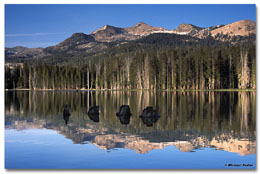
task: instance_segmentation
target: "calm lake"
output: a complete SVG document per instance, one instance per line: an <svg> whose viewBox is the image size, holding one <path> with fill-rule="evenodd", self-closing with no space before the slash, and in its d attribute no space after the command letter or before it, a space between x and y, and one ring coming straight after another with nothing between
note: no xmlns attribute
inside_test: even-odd
<svg viewBox="0 0 260 174"><path fill-rule="evenodd" d="M256 92L129 92L116 91L112 92L63 92L40 92L19 91L17 92L5 92L5 168L10 169L61 168L104 169L233 169L256 169ZM157 111L160 117L155 119L139 117L148 105ZM128 118L122 118L115 115L121 105L129 105L132 115ZM92 118L87 115L88 111L91 107L99 104L99 118ZM63 115L63 108L68 105L70 112L69 120L65 121Z"/></svg>

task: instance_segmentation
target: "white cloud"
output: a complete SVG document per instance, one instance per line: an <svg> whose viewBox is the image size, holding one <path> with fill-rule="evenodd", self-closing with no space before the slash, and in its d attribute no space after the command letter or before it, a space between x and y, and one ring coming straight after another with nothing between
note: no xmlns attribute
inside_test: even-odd
<svg viewBox="0 0 260 174"><path fill-rule="evenodd" d="M43 47L53 46L59 43L58 41L56 42L34 42L36 43L31 42L27 43L23 42L8 42L8 41L5 43L5 47L8 48L14 47L17 46L22 46L30 48L42 47L45 48Z"/></svg>
<svg viewBox="0 0 260 174"><path fill-rule="evenodd" d="M26 33L12 34L5 34L5 37L20 37L35 36L42 36L51 35L64 34L68 34L65 32L61 32L63 33Z"/></svg>

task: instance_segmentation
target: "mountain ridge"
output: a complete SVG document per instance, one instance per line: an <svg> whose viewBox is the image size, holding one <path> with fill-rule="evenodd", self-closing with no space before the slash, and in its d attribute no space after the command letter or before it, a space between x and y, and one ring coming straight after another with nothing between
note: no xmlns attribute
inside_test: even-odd
<svg viewBox="0 0 260 174"><path fill-rule="evenodd" d="M139 22L134 25L134 26L123 28L116 27L114 26L106 25L92 32L91 35L94 35L101 31L104 32L108 32L107 30L112 28L121 30L121 33L113 33L116 34L120 34L125 33L141 37L144 36L155 33L169 33L183 35L189 35L191 36L203 38L202 35L207 36L212 35L210 36L215 36L218 34L230 34L233 36L241 35L242 36L247 36L252 33L255 34L256 32L256 24L254 21L248 20L241 20L229 24L223 25L218 25L207 27L201 27L191 24L181 24L175 29L171 30L160 27L154 27L143 22ZM242 29L237 29L240 27ZM207 33L207 35L204 34Z"/></svg>
<svg viewBox="0 0 260 174"><path fill-rule="evenodd" d="M85 53L91 53L100 52L112 46L117 45L121 45L126 43L130 41L137 41L142 38L148 37L149 35L156 34L171 34L177 36L172 38L181 39L193 41L206 39L210 38L212 40L231 43L231 44L243 42L245 40L251 39L248 36L254 35L253 39L255 43L256 26L256 22L249 20L241 20L225 25L217 25L205 28L201 27L191 24L180 24L177 28L173 30L169 30L161 27L154 27L150 25L143 22L139 22L134 25L130 27L123 28L117 27L110 25L106 25L94 31L89 34L83 33L74 33L68 38L61 42L56 45L43 48L31 48L21 47L5 48L5 59L12 61L18 58L39 58L48 56L57 53L72 53L72 54L80 52ZM188 36L186 38L176 37L180 35ZM160 38L167 38L167 36L164 36ZM152 42L156 43L156 39Z"/></svg>

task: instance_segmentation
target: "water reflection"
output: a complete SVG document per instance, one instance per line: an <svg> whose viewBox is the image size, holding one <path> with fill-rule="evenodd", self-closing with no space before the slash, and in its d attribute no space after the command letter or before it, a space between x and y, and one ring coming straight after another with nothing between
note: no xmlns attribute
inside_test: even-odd
<svg viewBox="0 0 260 174"><path fill-rule="evenodd" d="M102 149L125 148L132 149L139 153L146 153L154 149L160 149L172 145L177 147L180 151L187 152L203 147L215 147L222 150L239 153L241 155L256 154L256 100L255 92L192 92L188 93L160 92L155 93L151 92L80 92L21 92L5 92L5 129L10 128L20 130L34 128L40 129L44 128L56 130L59 134L63 134L66 138L70 139L75 143L82 143L89 142L96 145ZM147 106L151 106L161 115L160 119L144 119L139 117ZM131 118L115 116L121 105L129 105L132 114ZM68 104L70 115L68 125L64 125L64 121L62 115L63 107ZM91 106L99 105L99 115L98 119L86 114L91 108ZM65 103L65 101L70 101L70 103Z"/></svg>

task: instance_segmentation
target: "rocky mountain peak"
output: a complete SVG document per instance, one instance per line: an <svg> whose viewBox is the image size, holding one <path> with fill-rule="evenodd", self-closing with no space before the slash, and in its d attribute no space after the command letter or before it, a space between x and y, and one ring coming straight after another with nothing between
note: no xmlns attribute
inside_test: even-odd
<svg viewBox="0 0 260 174"><path fill-rule="evenodd" d="M176 30L178 32L182 32L189 33L196 30L197 31L201 30L202 28L196 26L191 24L180 24Z"/></svg>
<svg viewBox="0 0 260 174"><path fill-rule="evenodd" d="M52 52L57 51L57 52L67 50L71 47L73 47L84 44L89 43L95 42L95 38L93 36L82 33L75 33L70 37L58 44L57 45L48 47L44 49L47 53L48 53Z"/></svg>
<svg viewBox="0 0 260 174"><path fill-rule="evenodd" d="M115 27L110 25L106 25L91 33L90 35L94 37L96 41L105 42L109 42L121 40L124 40L124 36L128 35L127 34L127 33L124 29L124 28Z"/></svg>
<svg viewBox="0 0 260 174"><path fill-rule="evenodd" d="M63 44L76 44L74 43L78 44L79 43L92 42L96 40L91 36L83 33L73 33L75 34L71 34L73 35L59 44L65 45Z"/></svg>
<svg viewBox="0 0 260 174"><path fill-rule="evenodd" d="M131 27L125 28L125 32L126 31L131 34L135 35L144 36L148 35L154 32L161 31L162 31L166 30L160 27L154 27L147 24L143 22L140 22Z"/></svg>
<svg viewBox="0 0 260 174"><path fill-rule="evenodd" d="M95 34L100 31L105 30L107 27L107 25L104 25L104 26L92 32L91 34Z"/></svg>
<svg viewBox="0 0 260 174"><path fill-rule="evenodd" d="M93 31L95 32L90 33L93 35L101 32L112 32L110 31L115 32L122 30L122 28L116 27L109 25L104 25L103 27L99 28L100 29Z"/></svg>
<svg viewBox="0 0 260 174"><path fill-rule="evenodd" d="M256 25L256 23L254 21L250 20L246 20L248 19L244 20L243 20L235 22L232 24L236 23L242 25Z"/></svg>
<svg viewBox="0 0 260 174"><path fill-rule="evenodd" d="M139 22L134 25L137 27L149 27L147 26L151 27L151 26L143 22Z"/></svg>

